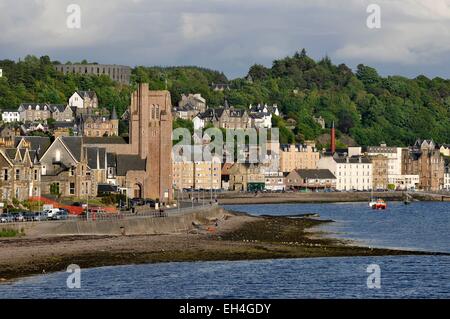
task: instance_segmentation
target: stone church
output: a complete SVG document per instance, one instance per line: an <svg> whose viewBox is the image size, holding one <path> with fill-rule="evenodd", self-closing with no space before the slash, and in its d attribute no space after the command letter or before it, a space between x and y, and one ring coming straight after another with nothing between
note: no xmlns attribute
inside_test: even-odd
<svg viewBox="0 0 450 319"><path fill-rule="evenodd" d="M106 138L100 139L91 145L85 141L85 146L105 148L108 153L116 154L118 170L117 178L118 186L126 189L129 197L136 197L157 199L162 203L168 203L173 200L172 181L172 109L170 91L150 91L148 84L139 84L138 89L131 95L131 105L129 111L129 143L102 143Z"/></svg>

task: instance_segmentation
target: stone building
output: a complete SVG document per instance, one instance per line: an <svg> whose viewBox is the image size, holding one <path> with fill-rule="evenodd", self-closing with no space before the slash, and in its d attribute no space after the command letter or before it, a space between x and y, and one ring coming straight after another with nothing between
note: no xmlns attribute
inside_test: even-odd
<svg viewBox="0 0 450 319"><path fill-rule="evenodd" d="M380 154L376 155L369 156L372 163L373 173L372 171L373 190L384 190L388 189L388 175L389 159L383 155Z"/></svg>
<svg viewBox="0 0 450 319"><path fill-rule="evenodd" d="M79 124L83 136L91 137L114 136L119 136L119 122L116 111L115 106L110 116L105 116L88 114L80 116Z"/></svg>
<svg viewBox="0 0 450 319"><path fill-rule="evenodd" d="M40 182L41 178L41 167L39 161L39 155L33 148L31 141L26 139L22 139L17 143L16 143L14 148L0 148L0 192L1 200L11 203L13 199L23 201L33 197L41 195L41 186Z"/></svg>
<svg viewBox="0 0 450 319"><path fill-rule="evenodd" d="M418 187L423 190L432 191L437 191L441 189L444 183L444 176L445 160L436 144L431 140L422 140L418 139L413 146L403 150L402 157L402 173L406 175L419 175L419 183Z"/></svg>
<svg viewBox="0 0 450 319"><path fill-rule="evenodd" d="M63 197L76 197L91 196L95 193L92 191L91 178L87 163L87 159L81 137L57 137L41 157L42 175L42 194L48 194L59 195Z"/></svg>
<svg viewBox="0 0 450 319"><path fill-rule="evenodd" d="M149 90L148 84L140 84L137 90L132 94L129 115L129 142L118 142L116 138L108 137L95 139L94 143L86 142L86 146L103 147L110 153L116 154L117 160L117 180L119 188L130 197L139 196L145 198L157 199L164 203L168 203L173 199L172 180L172 142L171 138L172 132L172 108L170 95L169 91L153 91Z"/></svg>
<svg viewBox="0 0 450 319"><path fill-rule="evenodd" d="M73 110L69 105L61 104L48 104L51 114L51 116L55 121L60 122L70 122L74 120L74 114Z"/></svg>
<svg viewBox="0 0 450 319"><path fill-rule="evenodd" d="M96 76L104 75L109 76L112 80L120 83L130 85L131 68L127 66L119 65L92 64L58 64L54 66L56 70L65 74L71 73L85 75L98 75Z"/></svg>
<svg viewBox="0 0 450 319"><path fill-rule="evenodd" d="M195 130L202 129L208 125L212 125L217 128L230 129L245 129L251 127L251 122L248 114L246 110L242 109L236 109L232 106L230 106L226 100L224 107L219 108L215 109L211 108L202 113L198 114L193 120Z"/></svg>
<svg viewBox="0 0 450 319"><path fill-rule="evenodd" d="M289 173L296 169L317 169L317 164L320 158L320 154L316 148L315 143L307 143L302 145L301 144L283 145L280 146L280 151L279 155L280 159L280 170L283 172Z"/></svg>
<svg viewBox="0 0 450 319"><path fill-rule="evenodd" d="M51 110L48 104L30 103L23 103L19 106L18 111L20 115L20 122L24 122L45 121L50 118L51 118Z"/></svg>
<svg viewBox="0 0 450 319"><path fill-rule="evenodd" d="M182 98L179 102L178 107L173 107L173 113L175 118L180 118L186 120L191 120L200 113L205 112L207 107L206 104L206 100L199 94L194 94L184 95L183 93Z"/></svg>
<svg viewBox="0 0 450 319"><path fill-rule="evenodd" d="M234 163L232 167L228 169L229 179L229 189L235 191L259 191L265 189L265 176L264 172L259 165L251 163Z"/></svg>
<svg viewBox="0 0 450 319"><path fill-rule="evenodd" d="M190 157L181 155L180 157L174 158L173 165L173 188L178 190L187 189L212 189L216 190L221 188L221 168L222 166L220 158L216 156L209 159L204 159L200 153L198 158L198 160L192 152ZM203 149L200 147L194 147L194 152L199 152Z"/></svg>
<svg viewBox="0 0 450 319"><path fill-rule="evenodd" d="M309 190L328 189L336 189L336 178L330 170L326 169L295 169L286 176L286 188L291 189Z"/></svg>

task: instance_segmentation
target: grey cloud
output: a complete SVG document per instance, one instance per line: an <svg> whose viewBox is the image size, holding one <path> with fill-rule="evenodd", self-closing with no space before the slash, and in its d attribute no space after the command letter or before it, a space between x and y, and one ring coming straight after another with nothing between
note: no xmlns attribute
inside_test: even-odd
<svg viewBox="0 0 450 319"><path fill-rule="evenodd" d="M379 0L375 1L357 0L303 0L249 0L245 1L231 0L111 0L107 1L93 0L0 0L0 11L2 15L0 22L0 58L18 58L28 54L42 55L47 54L60 61L85 59L106 63L118 63L132 65L197 65L221 70L231 77L244 75L252 63L271 65L271 60L289 55L304 46L313 57L320 58L327 54L337 63L346 63L352 67L360 63L370 64L378 68L382 74L402 74L410 77L422 73L431 76L448 76L450 68L445 61L450 49L450 0ZM366 7L374 1L382 7L382 30L369 30L365 25L367 16ZM78 3L82 9L82 29L70 30L65 27L67 4Z"/></svg>

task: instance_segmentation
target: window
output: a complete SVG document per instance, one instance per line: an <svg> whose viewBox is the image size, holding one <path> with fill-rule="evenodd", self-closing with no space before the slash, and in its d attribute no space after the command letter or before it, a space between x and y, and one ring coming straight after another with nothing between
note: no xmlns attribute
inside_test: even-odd
<svg viewBox="0 0 450 319"><path fill-rule="evenodd" d="M74 195L75 193L75 183L70 183L70 187L69 191L71 195Z"/></svg>
<svg viewBox="0 0 450 319"><path fill-rule="evenodd" d="M16 169L15 174L15 179L18 180L20 179L20 169Z"/></svg>
<svg viewBox="0 0 450 319"><path fill-rule="evenodd" d="M8 169L4 169L4 180L7 181L8 181L9 178L8 173Z"/></svg>
<svg viewBox="0 0 450 319"><path fill-rule="evenodd" d="M38 171L36 168L34 171L34 180L37 181L38 179Z"/></svg>

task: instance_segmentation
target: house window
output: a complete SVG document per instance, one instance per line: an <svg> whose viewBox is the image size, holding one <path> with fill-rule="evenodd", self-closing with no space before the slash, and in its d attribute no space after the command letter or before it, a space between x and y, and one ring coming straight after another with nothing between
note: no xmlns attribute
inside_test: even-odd
<svg viewBox="0 0 450 319"><path fill-rule="evenodd" d="M75 183L70 183L70 190L69 188L70 195L74 195L75 193Z"/></svg>
<svg viewBox="0 0 450 319"><path fill-rule="evenodd" d="M34 171L34 180L37 181L38 179L38 171L36 168Z"/></svg>
<svg viewBox="0 0 450 319"><path fill-rule="evenodd" d="M8 181L9 178L8 173L8 169L4 169L4 180L7 181Z"/></svg>
<svg viewBox="0 0 450 319"><path fill-rule="evenodd" d="M18 180L20 179L20 170L18 169L16 169L15 174L15 179Z"/></svg>

